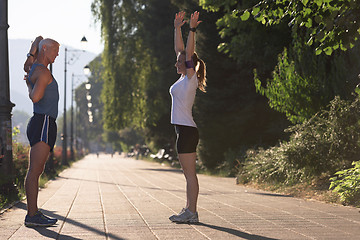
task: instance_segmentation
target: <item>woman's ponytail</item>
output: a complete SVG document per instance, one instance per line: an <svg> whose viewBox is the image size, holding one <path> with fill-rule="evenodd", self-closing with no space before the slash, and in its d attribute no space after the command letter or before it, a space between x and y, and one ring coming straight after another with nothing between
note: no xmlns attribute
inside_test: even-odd
<svg viewBox="0 0 360 240"><path fill-rule="evenodd" d="M198 57L197 53L194 53L193 58L194 66L195 64L195 69L198 80L198 87L201 91L206 92L205 88L206 86L206 66L203 60Z"/></svg>

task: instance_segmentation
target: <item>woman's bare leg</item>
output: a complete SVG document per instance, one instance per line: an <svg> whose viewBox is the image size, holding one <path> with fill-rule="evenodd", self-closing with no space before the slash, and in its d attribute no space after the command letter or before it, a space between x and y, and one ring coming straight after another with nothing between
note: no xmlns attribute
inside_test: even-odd
<svg viewBox="0 0 360 240"><path fill-rule="evenodd" d="M187 201L186 208L188 208L191 212L195 213L197 210L197 201L199 192L199 188L198 179L196 173L196 152L192 153L188 153L178 154L179 160L183 170L186 180L186 189Z"/></svg>

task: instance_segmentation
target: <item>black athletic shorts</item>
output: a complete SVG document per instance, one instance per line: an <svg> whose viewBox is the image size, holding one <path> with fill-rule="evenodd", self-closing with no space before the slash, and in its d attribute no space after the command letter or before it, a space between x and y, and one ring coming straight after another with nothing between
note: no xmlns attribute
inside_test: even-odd
<svg viewBox="0 0 360 240"><path fill-rule="evenodd" d="M57 130L56 119L47 115L34 113L29 122L27 128L27 136L31 147L35 145L37 143L42 141L46 143L50 146L50 151L52 151L54 147L56 139L57 134Z"/></svg>
<svg viewBox="0 0 360 240"><path fill-rule="evenodd" d="M198 129L195 127L179 125L175 125L175 131L177 135L176 146L178 154L187 153L192 153L196 152L196 148L199 141L199 136Z"/></svg>

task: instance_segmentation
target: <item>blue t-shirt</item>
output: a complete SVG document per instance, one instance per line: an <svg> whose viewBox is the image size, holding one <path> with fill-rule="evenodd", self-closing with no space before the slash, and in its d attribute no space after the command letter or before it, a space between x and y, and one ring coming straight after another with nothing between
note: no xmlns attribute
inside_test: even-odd
<svg viewBox="0 0 360 240"><path fill-rule="evenodd" d="M58 108L59 96L58 85L54 77L52 76L53 79L51 83L47 86L45 90L44 95L37 103L33 103L33 111L34 113L43 114L47 115L56 119L58 114ZM36 67L40 65L45 66L42 64L33 64L29 73L27 81L29 82L32 87L34 87L34 85L30 80L31 77Z"/></svg>

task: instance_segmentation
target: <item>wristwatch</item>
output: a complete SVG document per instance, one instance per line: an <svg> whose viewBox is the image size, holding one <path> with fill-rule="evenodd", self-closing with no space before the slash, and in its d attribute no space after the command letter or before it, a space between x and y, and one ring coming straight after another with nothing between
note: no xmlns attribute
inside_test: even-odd
<svg viewBox="0 0 360 240"><path fill-rule="evenodd" d="M27 58L31 56L33 57L35 56L31 53L28 53L27 56Z"/></svg>

